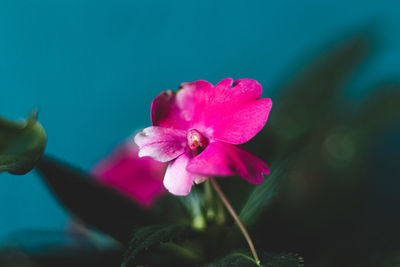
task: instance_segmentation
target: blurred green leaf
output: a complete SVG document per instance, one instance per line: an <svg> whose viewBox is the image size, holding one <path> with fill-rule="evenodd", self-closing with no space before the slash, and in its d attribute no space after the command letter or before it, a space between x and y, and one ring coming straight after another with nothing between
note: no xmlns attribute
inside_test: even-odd
<svg viewBox="0 0 400 267"><path fill-rule="evenodd" d="M387 250L385 251L379 251L379 252L372 255L368 258L367 258L369 262L369 266L393 267L399 267L400 265L400 251L396 250L395 251L391 250Z"/></svg>
<svg viewBox="0 0 400 267"><path fill-rule="evenodd" d="M271 170L271 174L265 177L265 181L260 185L255 187L251 193L248 199L244 205L239 215L240 218L245 225L250 225L255 223L260 215L265 209L271 205L280 187L283 180L288 174L287 161L283 161L277 168L272 164Z"/></svg>
<svg viewBox="0 0 400 267"><path fill-rule="evenodd" d="M274 104L266 127L254 138L246 145L250 150L266 161L275 160L282 157L308 142L308 139L313 137L323 125L340 114L344 113L340 97L341 97L346 84L353 74L360 66L371 50L373 39L368 33L361 33L361 34L341 42L323 54L318 56L311 64L307 64L296 71L296 76L289 79L289 83L283 86L278 95L273 100Z"/></svg>
<svg viewBox="0 0 400 267"><path fill-rule="evenodd" d="M39 267L39 265L28 255L22 252L14 250L2 249L4 250L0 250L0 266L5 267Z"/></svg>
<svg viewBox="0 0 400 267"><path fill-rule="evenodd" d="M7 235L1 242L0 251L0 267L26 267L30 266L43 267L53 267L90 266L102 267L119 266L121 259L121 255L124 249L111 242L103 241L99 242L98 238L93 238L93 233L87 234L83 234L81 231L77 232L75 228L71 228L72 231L66 231L63 228L58 231L53 230L35 229L17 231Z"/></svg>
<svg viewBox="0 0 400 267"><path fill-rule="evenodd" d="M369 41L367 37L362 35L341 44L324 57L318 59L315 63L310 65L283 90L275 109L275 114L278 114L278 119L271 121L273 128L282 135L290 137L299 135L318 125L320 121L326 119L326 115L330 110L341 93L341 88L356 68L362 61L366 57L369 46Z"/></svg>
<svg viewBox="0 0 400 267"><path fill-rule="evenodd" d="M392 84L380 87L372 92L363 102L361 106L356 110L356 114L353 119L352 124L354 126L356 126L366 132L372 132L379 129L387 124L400 123L400 84Z"/></svg>
<svg viewBox="0 0 400 267"><path fill-rule="evenodd" d="M344 84L359 66L368 53L371 41L369 36L361 35L341 43L322 57L318 57L316 61L302 69L297 77L291 81L289 85L285 86L278 97L269 122L270 126L276 133L278 138L288 141L308 132L313 128L318 126L321 121L326 120L326 117L331 111L342 92Z"/></svg>
<svg viewBox="0 0 400 267"><path fill-rule="evenodd" d="M15 174L21 175L31 171L43 154L46 144L46 134L41 124L36 120L37 112L35 111L23 122L16 122L10 121L4 118L0 117L0 172L6 171Z"/></svg>
<svg viewBox="0 0 400 267"><path fill-rule="evenodd" d="M45 156L38 163L37 168L39 172L61 203L74 215L88 226L93 227L108 234L125 245L128 244L135 227L145 225L155 221L151 212L138 206L131 200L111 188L99 183L87 173L55 159Z"/></svg>
<svg viewBox="0 0 400 267"><path fill-rule="evenodd" d="M192 236L196 233L189 225L176 224L170 225L156 225L144 227L138 230L134 235L124 256L122 266L124 267L128 265L130 261L134 260L138 253L153 246L158 245L163 242L167 242L172 241L177 239L186 238Z"/></svg>
<svg viewBox="0 0 400 267"><path fill-rule="evenodd" d="M259 255L262 267L299 267L304 266L304 259L296 254L282 253L277 254L273 253L261 252ZM237 251L239 252L234 252L224 257L219 259L212 263L205 265L205 267L228 267L238 266L243 267L250 266L257 266L251 254L247 252L243 251Z"/></svg>

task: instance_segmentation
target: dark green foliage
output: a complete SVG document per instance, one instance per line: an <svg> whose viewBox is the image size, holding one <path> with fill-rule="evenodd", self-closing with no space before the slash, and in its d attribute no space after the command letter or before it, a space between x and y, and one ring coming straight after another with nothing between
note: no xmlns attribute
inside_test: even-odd
<svg viewBox="0 0 400 267"><path fill-rule="evenodd" d="M393 83L389 83L378 87L374 89L372 93L363 101L361 107L359 107L352 121L352 124L367 133L370 133L380 129L385 126L392 125L399 122L400 118L400 84Z"/></svg>
<svg viewBox="0 0 400 267"><path fill-rule="evenodd" d="M298 147L307 143L309 138L315 138L318 133L318 129L323 128L326 123L331 123L335 117L344 113L345 109L340 102L340 97L345 83L361 64L367 56L371 46L371 38L367 35L362 34L340 43L323 56L319 57L312 63L304 67L280 90L278 96L273 99L274 104L269 117L267 125L260 133L247 144L251 151L255 151L263 158L267 160L278 160L299 149Z"/></svg>
<svg viewBox="0 0 400 267"><path fill-rule="evenodd" d="M37 113L35 110L27 119L25 122L16 122L10 121L4 118L0 117L0 172L6 171L15 174L24 174L30 171L36 164L42 155L46 145L46 134L40 123L36 121Z"/></svg>
<svg viewBox="0 0 400 267"><path fill-rule="evenodd" d="M288 167L287 161L283 161L278 166L272 165L271 172L262 184L254 188L250 194L241 211L239 215L240 219L242 220L243 224L249 226L257 222L258 218L263 212L266 209L273 203L283 180L287 177L289 172Z"/></svg>
<svg viewBox="0 0 400 267"><path fill-rule="evenodd" d="M285 168L280 187L278 202L261 212L258 220L252 226L251 230L261 247L266 250L277 249L296 251L308 259L309 266L368 266L368 260L381 244L400 247L393 234L399 235L396 225L389 228L383 226L383 219L376 218L375 226L368 225L371 218L370 212L372 195L367 191L368 183L385 180L392 176L399 177L399 172L387 173L372 160L377 147L383 141L377 138L400 125L400 82L382 83L359 103L347 101L344 97L346 82L368 54L373 40L367 36L360 36L348 41L344 42L301 72L299 77L290 82L274 100L274 105L266 128L249 144L252 151L256 151L262 158L282 162L289 158L293 159ZM398 161L399 156L381 155L386 157L385 162ZM379 207L382 213L387 213L386 206ZM377 260L374 266L381 266ZM274 177L273 173L265 179ZM366 260L365 254L369 255Z"/></svg>
<svg viewBox="0 0 400 267"><path fill-rule="evenodd" d="M134 235L124 256L122 265L123 267L127 266L129 262L134 260L137 254L144 250L148 249L153 246L159 245L159 244L180 239L182 239L194 236L196 233L190 226L178 224L172 225L157 225L144 227L138 230Z"/></svg>
<svg viewBox="0 0 400 267"><path fill-rule="evenodd" d="M296 254L282 253L276 254L272 253L261 252L259 255L262 267L300 267L304 266L304 262L303 258ZM257 265L249 252L241 251L237 251L219 259L212 263L206 265L205 267L248 267L256 267Z"/></svg>
<svg viewBox="0 0 400 267"><path fill-rule="evenodd" d="M4 239L2 239L0 253L0 267L68 267L75 266L77 267L86 266L107 267L120 265L123 248L112 246L100 246L95 240L86 237L73 231L58 230L23 230L15 232Z"/></svg>
<svg viewBox="0 0 400 267"><path fill-rule="evenodd" d="M351 75L367 56L370 44L370 39L364 34L341 44L330 52L313 63L303 69L297 77L281 90L273 110L273 115L268 123L270 128L276 133L278 138L286 141L290 141L299 136L306 134L313 134L313 129L320 126L321 121L325 121L331 115L332 109L341 95L341 90L337 89L342 87Z"/></svg>
<svg viewBox="0 0 400 267"><path fill-rule="evenodd" d="M87 225L102 231L108 234L123 244L128 244L131 235L136 227L148 224L153 220L151 215L126 197L106 186L95 181L93 177L86 173L65 163L49 157L43 157L37 167L39 172L60 202L74 215Z"/></svg>
<svg viewBox="0 0 400 267"><path fill-rule="evenodd" d="M263 266L276 267L303 266L302 258L294 254L278 253L285 250L298 252L307 259L307 266L397 266L400 234L398 227L400 220L376 222L379 227L372 225L368 202L371 195L366 190L368 179L385 179L387 175L379 173L379 177L373 177L375 162L371 161L376 145L376 136L400 123L400 83L392 82L379 86L360 103L348 103L343 96L346 83L361 65L371 49L372 39L367 35L359 35L338 45L308 66L303 67L297 76L288 83L274 100L274 104L267 126L248 144L249 148L269 164L271 171L262 184L254 187L237 178L220 179L221 186L236 210L240 210L240 217L252 236ZM153 266L198 266L206 262L210 266L257 266L248 251L236 251L247 247L243 237L209 189L204 185L198 185L189 197L183 198L167 195L152 206L151 210L143 210L118 193L95 182L90 175L51 158L43 157L38 166L39 171L54 193L69 211L89 226L100 230L116 239L128 247L122 266L141 264ZM196 232L190 226L195 216L204 220L204 232ZM1 121L0 126L8 130L13 123ZM26 128L42 129L32 127L37 121L29 119ZM0 139L0 164L3 156L4 145ZM27 142L16 151L24 151L32 142ZM206 195L205 200L197 197L193 192ZM0 128L0 137L7 132ZM397 214L396 207L389 214ZM277 253L267 253L262 251L276 251ZM381 241L383 245L377 249Z"/></svg>

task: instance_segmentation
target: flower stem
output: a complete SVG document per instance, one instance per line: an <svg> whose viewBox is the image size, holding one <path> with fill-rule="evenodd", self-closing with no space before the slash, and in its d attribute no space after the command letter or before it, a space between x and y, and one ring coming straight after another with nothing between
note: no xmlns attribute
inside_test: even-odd
<svg viewBox="0 0 400 267"><path fill-rule="evenodd" d="M259 259L253 243L245 227L241 221L239 217L228 200L216 181L212 176L210 179L213 187L226 207L229 212L230 213L237 224L239 228L243 234L249 246L256 264L260 267L261 263Z"/></svg>

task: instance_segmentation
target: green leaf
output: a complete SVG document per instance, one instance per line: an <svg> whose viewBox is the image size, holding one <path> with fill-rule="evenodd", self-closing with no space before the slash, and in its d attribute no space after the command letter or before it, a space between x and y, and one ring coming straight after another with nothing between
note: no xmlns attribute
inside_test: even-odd
<svg viewBox="0 0 400 267"><path fill-rule="evenodd" d="M265 181L260 185L255 187L250 194L248 199L244 205L239 215L239 216L244 225L250 225L255 223L262 212L272 204L282 183L284 179L288 174L287 165L288 167L287 160L281 163L277 168L273 164L270 170L272 170L271 174L265 177Z"/></svg>
<svg viewBox="0 0 400 267"><path fill-rule="evenodd" d="M46 144L46 134L41 124L36 120L37 112L35 111L23 122L16 122L10 121L0 116L0 172L6 171L15 174L21 175L26 173L33 169L36 164L43 154Z"/></svg>
<svg viewBox="0 0 400 267"><path fill-rule="evenodd" d="M156 225L144 227L138 230L133 237L125 254L123 260L122 267L125 267L130 261L134 260L138 253L153 246L158 245L163 242L167 242L175 240L179 238L186 238L192 236L196 233L191 227L187 225L177 224L173 224L169 225Z"/></svg>
<svg viewBox="0 0 400 267"><path fill-rule="evenodd" d="M155 220L150 210L146 210L138 206L130 199L107 186L97 182L94 177L87 173L58 160L45 156L38 163L37 168L42 177L58 199L72 214L88 226L93 227L103 232L108 234L126 246L129 242L130 238L135 228L154 222Z"/></svg>
<svg viewBox="0 0 400 267"><path fill-rule="evenodd" d="M360 108L356 110L356 114L352 120L351 124L361 129L367 133L372 133L376 131L381 129L381 127L395 123L399 123L400 119L400 84L392 84L379 87L370 94L363 102Z"/></svg>
<svg viewBox="0 0 400 267"><path fill-rule="evenodd" d="M364 260L365 263L364 266L370 266L391 267L399 267L400 265L400 251L397 249L387 249L383 251L378 251L367 257Z"/></svg>
<svg viewBox="0 0 400 267"><path fill-rule="evenodd" d="M282 91L272 111L276 116L272 114L269 122L270 126L276 133L278 137L286 140L290 140L310 131L312 129L319 126L320 122L326 120L326 117L332 112L332 108L336 107L336 103L342 92L345 83L361 63L368 53L371 43L371 38L365 35L361 35L344 42L340 44L322 57L318 57L316 61L300 71L300 75L296 78L287 86Z"/></svg>
<svg viewBox="0 0 400 267"><path fill-rule="evenodd" d="M304 262L303 258L296 254L286 253L274 253L261 252L259 255L262 267L299 267L304 266ZM234 252L226 256L219 259L212 263L206 265L205 267L231 267L236 266L245 267L247 266L252 267L257 265L251 254L247 252L243 251L237 251L239 252Z"/></svg>
<svg viewBox="0 0 400 267"><path fill-rule="evenodd" d="M346 83L359 68L369 53L374 40L369 33L362 33L354 37L341 41L332 48L324 49L324 53L311 60L311 64L302 64L296 71L296 76L285 79L290 81L280 90L278 95L273 100L274 104L266 127L254 138L246 144L249 149L267 162L276 159L289 152L297 146L308 142L307 138L313 138L320 128L336 116L343 113L343 104L341 100Z"/></svg>

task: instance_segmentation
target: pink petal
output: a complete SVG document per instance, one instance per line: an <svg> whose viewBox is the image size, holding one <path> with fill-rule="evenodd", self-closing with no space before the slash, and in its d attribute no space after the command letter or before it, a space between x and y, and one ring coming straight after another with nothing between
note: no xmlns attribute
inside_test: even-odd
<svg viewBox="0 0 400 267"><path fill-rule="evenodd" d="M258 184L262 182L263 178L263 174L268 174L269 170L267 165L263 161L257 157L233 145L217 141L212 143L200 154L190 159L186 170L199 175L210 176L230 176L236 174L253 184Z"/></svg>
<svg viewBox="0 0 400 267"><path fill-rule="evenodd" d="M153 100L151 107L151 118L153 126L160 126L170 128L183 129L187 129L187 122L182 117L181 110L176 104L175 94L169 90L168 91L162 92Z"/></svg>
<svg viewBox="0 0 400 267"><path fill-rule="evenodd" d="M182 83L177 93L175 94L171 91L162 92L154 99L151 108L151 114L152 124L155 126L161 126L171 128L189 130L193 123L193 116L196 110L197 104L195 104L197 100L201 101L206 98L206 96L213 86L208 81L199 80L198 81L189 83Z"/></svg>
<svg viewBox="0 0 400 267"><path fill-rule="evenodd" d="M233 144L239 144L247 142L257 134L264 126L267 120L272 104L271 99L258 99L262 93L262 87L257 81L249 79L239 79L232 83L232 79L228 78L223 80L217 84L214 88L213 104L209 104L205 109L202 120L206 122L206 129L212 128L212 138L221 141Z"/></svg>
<svg viewBox="0 0 400 267"><path fill-rule="evenodd" d="M232 98L240 98L241 101L253 100L258 99L261 97L262 93L262 87L256 80L248 79L238 79L233 83L232 94Z"/></svg>
<svg viewBox="0 0 400 267"><path fill-rule="evenodd" d="M98 181L117 190L121 193L131 198L136 202L144 206L149 207L155 200L158 197L165 192L162 183L162 179L166 168L166 164L158 162L149 157L143 158L138 158L138 148L132 141L116 148L114 152L95 166L91 172L94 174Z"/></svg>
<svg viewBox="0 0 400 267"><path fill-rule="evenodd" d="M195 180L199 179L201 177L198 175L196 175L187 171L186 167L190 158L189 153L185 153L169 164L164 178L164 185L167 190L171 193L175 195L182 196L188 195Z"/></svg>
<svg viewBox="0 0 400 267"><path fill-rule="evenodd" d="M241 103L245 103L252 100L256 100L260 98L262 94L262 88L260 84L256 80L248 79L239 79L233 82L233 78L226 78L218 83L214 88L216 99L215 97L216 102L223 103L234 106Z"/></svg>
<svg viewBox="0 0 400 267"><path fill-rule="evenodd" d="M247 142L257 134L264 126L267 120L272 104L271 100L269 98L265 98L246 103L246 104L236 107L217 107L214 109L215 114L221 114L213 122L213 139L233 144L241 144Z"/></svg>
<svg viewBox="0 0 400 267"><path fill-rule="evenodd" d="M181 112L181 113L185 119L190 122L189 126L192 128L197 128L200 130L205 131L207 109L212 106L216 104L223 104L224 99L217 99L216 94L215 87L207 81L200 80L195 82L185 83L181 83L181 89L177 92L176 97L176 104ZM232 83L231 79L227 79L223 80Z"/></svg>
<svg viewBox="0 0 400 267"><path fill-rule="evenodd" d="M198 130L206 134L213 139L235 144L240 144L248 141L260 131L266 123L272 103L270 99L257 99L261 96L262 90L261 86L257 81L248 79L241 79L234 82L230 77L221 81L214 87L207 82L203 81L182 84L182 89L176 93L176 105L181 112L183 118L189 122L187 126Z"/></svg>
<svg viewBox="0 0 400 267"><path fill-rule="evenodd" d="M172 160L176 158L184 153L186 149L186 132L182 130L154 126L146 128L141 132L136 135L134 139L135 143L139 146L139 157L150 156L156 160L162 162L167 162Z"/></svg>
<svg viewBox="0 0 400 267"><path fill-rule="evenodd" d="M262 93L262 87L257 81L249 79L241 79L234 82L230 77L221 81L215 86L205 81L197 81L189 83L183 83L180 90L174 95L171 91L160 94L153 102L151 114L153 125L188 130L194 128L205 134L210 138L234 144L240 144L248 141L253 137L262 129L266 122L271 106L271 99L259 99Z"/></svg>
<svg viewBox="0 0 400 267"><path fill-rule="evenodd" d="M187 83L182 83L180 89L176 95L176 103L182 113L185 120L192 122L196 122L203 111L204 107L210 104L210 96L214 93L213 85L206 81L198 80L198 81Z"/></svg>

